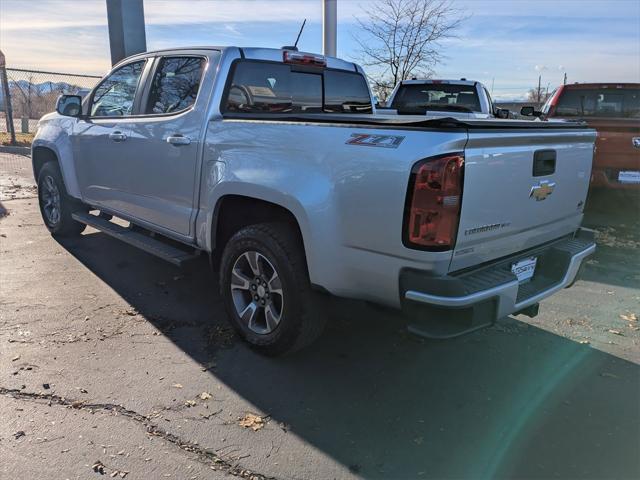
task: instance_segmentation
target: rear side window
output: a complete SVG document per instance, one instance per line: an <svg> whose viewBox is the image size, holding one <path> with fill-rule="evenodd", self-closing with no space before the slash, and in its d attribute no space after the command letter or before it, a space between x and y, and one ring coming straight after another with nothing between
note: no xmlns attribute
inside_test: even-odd
<svg viewBox="0 0 640 480"><path fill-rule="evenodd" d="M361 75L347 74L351 77L356 77L356 84L350 79L346 80L340 77L340 72L317 69L296 69L286 64L255 61L242 61L237 63L227 87L226 99L223 103L223 111L228 112L257 113L316 113L325 112L354 113L371 112L371 103L366 83Z"/></svg>
<svg viewBox="0 0 640 480"><path fill-rule="evenodd" d="M164 57L160 61L153 78L145 113L150 114L163 114L179 112L192 106L195 102L199 88L205 61L202 57Z"/></svg>
<svg viewBox="0 0 640 480"><path fill-rule="evenodd" d="M555 116L574 117L607 117L630 118L640 118L640 88L602 88L596 89L566 88L561 94L556 106Z"/></svg>
<svg viewBox="0 0 640 480"><path fill-rule="evenodd" d="M324 75L325 89L325 111L336 113L372 113L372 106L366 82L363 76L358 74L346 72L332 71L326 71Z"/></svg>
<svg viewBox="0 0 640 480"><path fill-rule="evenodd" d="M405 84L400 86L397 93L394 98L391 108L402 111L422 113L426 110L476 111L477 112L481 111L480 102L475 86L471 85L465 85L445 84L441 83L439 84Z"/></svg>

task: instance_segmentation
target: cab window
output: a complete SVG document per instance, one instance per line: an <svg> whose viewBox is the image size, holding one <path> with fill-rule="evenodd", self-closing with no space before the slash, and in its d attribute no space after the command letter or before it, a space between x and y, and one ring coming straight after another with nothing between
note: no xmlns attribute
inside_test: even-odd
<svg viewBox="0 0 640 480"><path fill-rule="evenodd" d="M437 83L428 83L426 84L405 84L401 85L393 100L391 107L400 111L408 113L424 113L425 110L457 110L477 112L481 111L480 102L476 88L472 85L468 85Z"/></svg>
<svg viewBox="0 0 640 480"><path fill-rule="evenodd" d="M322 105L322 78L320 74L300 72L292 72L290 65L264 62L239 62L236 66L227 94L227 99L225 111L231 112L294 113L308 113L321 111Z"/></svg>
<svg viewBox="0 0 640 480"><path fill-rule="evenodd" d="M227 87L226 95L222 105L222 111L238 113L318 113L322 112L345 113L371 113L372 109L368 88L363 76L359 74L323 69L299 69L287 64L261 61L241 61L236 63Z"/></svg>
<svg viewBox="0 0 640 480"><path fill-rule="evenodd" d="M640 118L640 89L634 88L606 88L566 88L561 94L556 106L556 116L569 117L607 117L630 118Z"/></svg>
<svg viewBox="0 0 640 480"><path fill-rule="evenodd" d="M372 113L372 109L371 100L365 78L361 75L356 73L337 71L326 71L324 75L325 87L325 111L336 113Z"/></svg>
<svg viewBox="0 0 640 480"><path fill-rule="evenodd" d="M132 114L137 87L146 61L142 60L122 66L107 76L96 89L93 94L90 110L91 117L112 117L127 116Z"/></svg>
<svg viewBox="0 0 640 480"><path fill-rule="evenodd" d="M192 106L196 100L205 64L205 59L200 57L164 57L160 61L153 78L145 111L146 114L166 114L179 112Z"/></svg>

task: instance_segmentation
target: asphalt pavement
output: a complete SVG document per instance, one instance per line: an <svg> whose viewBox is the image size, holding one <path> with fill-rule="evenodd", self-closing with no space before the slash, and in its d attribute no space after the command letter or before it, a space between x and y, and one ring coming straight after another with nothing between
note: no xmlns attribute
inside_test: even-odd
<svg viewBox="0 0 640 480"><path fill-rule="evenodd" d="M451 341L425 341L408 335L401 315L366 303L327 298L323 310L329 318L327 331L313 347L285 358L271 359L256 355L234 336L226 321L215 278L204 259L183 271L92 229L73 241L54 239L41 222L27 155L0 154L0 479L81 479L100 478L161 479L275 478L279 479L584 478L611 479L640 478L640 257L638 197L596 195L590 198L585 224L597 229L599 246L576 285L543 302L538 317L503 318L494 327Z"/></svg>

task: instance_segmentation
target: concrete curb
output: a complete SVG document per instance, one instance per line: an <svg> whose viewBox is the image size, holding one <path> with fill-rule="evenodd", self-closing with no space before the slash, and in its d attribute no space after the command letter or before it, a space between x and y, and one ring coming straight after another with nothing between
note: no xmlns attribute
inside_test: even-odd
<svg viewBox="0 0 640 480"><path fill-rule="evenodd" d="M29 147L17 146L12 146L0 145L0 153L9 153L30 156L31 152L31 148Z"/></svg>

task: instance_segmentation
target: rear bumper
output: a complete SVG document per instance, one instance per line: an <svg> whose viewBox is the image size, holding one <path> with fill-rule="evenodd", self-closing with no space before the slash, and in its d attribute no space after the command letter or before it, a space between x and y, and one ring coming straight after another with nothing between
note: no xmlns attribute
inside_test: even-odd
<svg viewBox="0 0 640 480"><path fill-rule="evenodd" d="M481 267L452 274L445 277L429 277L414 271L403 271L400 278L403 306L413 320L409 330L424 336L445 338L460 335L492 324L499 318L527 309L573 283L584 260L595 252L595 243L592 232L580 229L575 236L564 238L530 250L516 254ZM511 270L512 263L535 256L538 260L535 276L528 282L520 284Z"/></svg>

